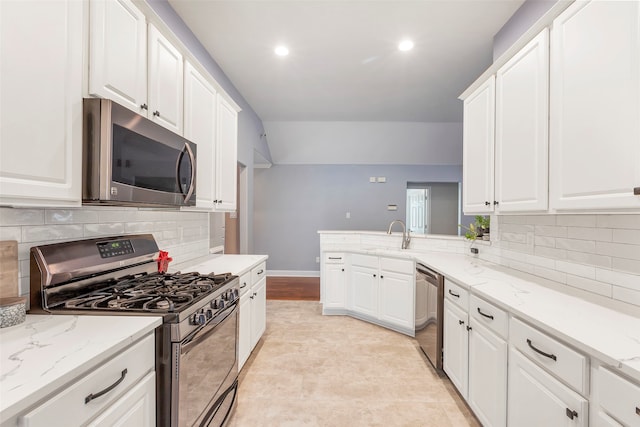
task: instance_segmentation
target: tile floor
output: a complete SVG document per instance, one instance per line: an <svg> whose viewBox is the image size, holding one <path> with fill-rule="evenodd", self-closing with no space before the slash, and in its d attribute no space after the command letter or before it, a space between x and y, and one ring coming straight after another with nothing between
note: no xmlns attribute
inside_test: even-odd
<svg viewBox="0 0 640 427"><path fill-rule="evenodd" d="M239 399L237 409L230 423L230 427L287 426L347 426L351 427L366 426L431 426L435 427L460 426L479 426L448 380L439 378L424 357L413 339L401 334L345 316L322 316L319 302L291 301L267 301L267 328L265 334L240 373Z"/></svg>

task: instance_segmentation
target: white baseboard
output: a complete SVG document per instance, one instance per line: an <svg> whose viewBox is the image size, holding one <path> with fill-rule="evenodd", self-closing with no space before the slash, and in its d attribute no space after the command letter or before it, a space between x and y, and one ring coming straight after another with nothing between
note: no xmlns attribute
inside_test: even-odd
<svg viewBox="0 0 640 427"><path fill-rule="evenodd" d="M320 271L309 271L287 270L267 270L267 276L278 277L320 277Z"/></svg>

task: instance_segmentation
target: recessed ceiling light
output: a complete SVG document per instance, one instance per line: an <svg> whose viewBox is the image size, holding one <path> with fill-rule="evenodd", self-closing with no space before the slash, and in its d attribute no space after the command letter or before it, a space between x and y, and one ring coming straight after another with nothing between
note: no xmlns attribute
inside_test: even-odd
<svg viewBox="0 0 640 427"><path fill-rule="evenodd" d="M277 46L275 49L275 54L279 56L286 56L289 54L289 50L287 47L283 46Z"/></svg>
<svg viewBox="0 0 640 427"><path fill-rule="evenodd" d="M410 40L407 39L400 42L398 46L398 49L402 51L407 51L411 50L414 46L414 42Z"/></svg>

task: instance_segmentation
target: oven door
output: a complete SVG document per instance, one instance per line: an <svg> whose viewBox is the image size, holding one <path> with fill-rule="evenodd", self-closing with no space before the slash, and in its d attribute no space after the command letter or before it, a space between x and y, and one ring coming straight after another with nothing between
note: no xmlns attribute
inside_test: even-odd
<svg viewBox="0 0 640 427"><path fill-rule="evenodd" d="M237 350L238 312L237 304L234 304L214 318L200 330L183 341L172 345L173 372L172 397L171 401L172 409L172 426L222 426L228 418L234 406L237 383L238 369L236 356Z"/></svg>

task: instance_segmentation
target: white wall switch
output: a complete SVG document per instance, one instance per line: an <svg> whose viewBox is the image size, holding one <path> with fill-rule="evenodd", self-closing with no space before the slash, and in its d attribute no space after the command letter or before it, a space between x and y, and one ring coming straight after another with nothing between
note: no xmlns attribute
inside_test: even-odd
<svg viewBox="0 0 640 427"><path fill-rule="evenodd" d="M316 257L316 263L319 263L320 262L320 258L318 257Z"/></svg>
<svg viewBox="0 0 640 427"><path fill-rule="evenodd" d="M350 212L346 212L346 219L350 219L351 217L351 216Z"/></svg>
<svg viewBox="0 0 640 427"><path fill-rule="evenodd" d="M377 177L377 182L380 183L386 183L386 177Z"/></svg>
<svg viewBox="0 0 640 427"><path fill-rule="evenodd" d="M370 177L369 180L370 183L375 183L376 181L376 177Z"/></svg>
<svg viewBox="0 0 640 427"><path fill-rule="evenodd" d="M390 211L397 211L397 205L393 204L389 204L391 205L387 205L387 210Z"/></svg>

